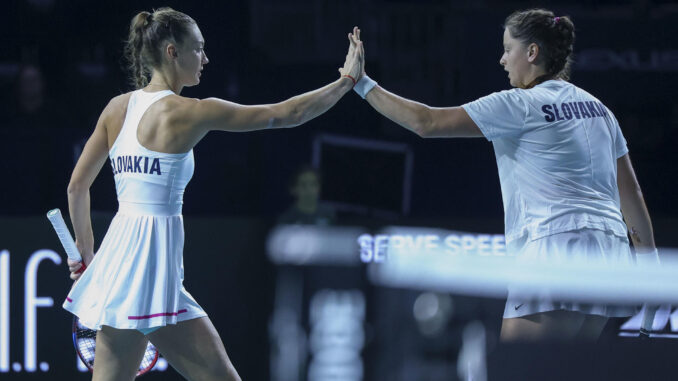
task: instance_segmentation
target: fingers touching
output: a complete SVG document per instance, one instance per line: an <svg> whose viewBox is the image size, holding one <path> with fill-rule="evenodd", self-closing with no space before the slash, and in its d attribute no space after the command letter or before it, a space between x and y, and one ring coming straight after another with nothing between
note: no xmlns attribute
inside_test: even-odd
<svg viewBox="0 0 678 381"><path fill-rule="evenodd" d="M362 43L360 39L360 30L358 27L354 27L351 33L348 33L349 47L345 60L344 67L339 69L340 75L348 75L357 80L364 74L364 51Z"/></svg>
<svg viewBox="0 0 678 381"><path fill-rule="evenodd" d="M361 33L361 31L358 27L354 27L352 35L355 41L358 42L362 42L362 41L360 37Z"/></svg>
<svg viewBox="0 0 678 381"><path fill-rule="evenodd" d="M351 41L352 47L354 44L356 48L355 53L360 63L360 76L365 75L365 71L364 64L365 66L364 57L364 47L362 42L360 39L360 29L356 26L355 26L352 33L349 34Z"/></svg>

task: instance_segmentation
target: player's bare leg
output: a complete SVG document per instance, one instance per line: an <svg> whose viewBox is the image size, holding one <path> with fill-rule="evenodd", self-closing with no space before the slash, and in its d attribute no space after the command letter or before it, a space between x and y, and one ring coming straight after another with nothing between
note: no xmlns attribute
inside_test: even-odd
<svg viewBox="0 0 678 381"><path fill-rule="evenodd" d="M204 317L176 323L176 325L168 325L148 335L150 340L173 367L188 380L195 381L205 381L220 380L237 381L241 380L230 360L223 344L216 330L208 317Z"/></svg>
<svg viewBox="0 0 678 381"><path fill-rule="evenodd" d="M139 331L130 329L117 329L107 326L103 326L101 330L97 332L96 343L96 353L92 381L109 381L134 380L146 349L148 340Z"/></svg>

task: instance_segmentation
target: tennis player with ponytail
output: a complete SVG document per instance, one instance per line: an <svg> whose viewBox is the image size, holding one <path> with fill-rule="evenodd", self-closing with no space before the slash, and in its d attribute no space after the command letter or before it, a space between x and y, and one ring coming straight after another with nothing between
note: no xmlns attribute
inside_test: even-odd
<svg viewBox="0 0 678 381"><path fill-rule="evenodd" d="M64 308L78 316L83 325L98 330L93 380L130 380L134 378L148 339L152 342L175 369L190 380L240 380L217 332L204 311L183 286L183 252L184 234L181 210L184 190L193 173L194 165L192 148L211 130L243 132L268 128L285 128L298 126L324 113L354 86L356 79L362 71L359 44L351 43L339 78L326 86L276 104L245 106L215 98L199 100L180 96L182 88L199 84L203 67L209 62L204 49L205 41L195 21L187 15L169 8L161 8L152 13L142 12L135 16L131 23L126 53L137 90L113 98L105 108L74 169L68 189L69 210L78 248L88 269L79 275L80 262L68 261L72 279L76 281L64 304ZM119 204L119 208L95 257L90 215L89 188L107 160L111 162Z"/></svg>
<svg viewBox="0 0 678 381"><path fill-rule="evenodd" d="M576 258L610 263L631 261L627 231L631 234L638 263L658 263L650 219L628 153L626 141L612 112L592 95L568 82L575 35L571 19L540 8L512 13L505 21L503 39L504 51L498 63L508 72L509 83L514 89L494 93L459 107L435 108L403 98L385 90L363 73L355 89L374 109L403 127L423 137L484 137L493 143L498 168L505 214L505 237L508 250L522 260L533 259L559 261ZM557 339L562 340L581 339L589 341L596 340L609 317L631 316L636 308L579 304L575 302L553 300L536 289L531 297L518 297L509 289L501 333L502 341ZM355 29L352 38L354 43L359 43L360 31Z"/></svg>

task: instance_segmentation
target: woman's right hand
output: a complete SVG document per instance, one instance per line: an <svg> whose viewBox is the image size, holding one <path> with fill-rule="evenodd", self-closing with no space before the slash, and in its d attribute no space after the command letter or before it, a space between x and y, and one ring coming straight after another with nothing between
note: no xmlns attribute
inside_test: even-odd
<svg viewBox="0 0 678 381"><path fill-rule="evenodd" d="M362 43L359 39L359 29L354 26L353 33L348 34L349 43L349 48L344 65L339 71L342 76L350 76L358 81L364 73L364 56L362 47Z"/></svg>
<svg viewBox="0 0 678 381"><path fill-rule="evenodd" d="M79 279L82 274L77 272L82 268L82 262L69 259L67 259L67 262L70 273L70 278L75 281Z"/></svg>
<svg viewBox="0 0 678 381"><path fill-rule="evenodd" d="M85 248L76 238L75 244L81 256L82 261L75 261L67 258L67 263L69 268L70 274L70 278L75 281L79 279L83 272L77 272L82 268L83 264L88 267L93 259L93 250Z"/></svg>

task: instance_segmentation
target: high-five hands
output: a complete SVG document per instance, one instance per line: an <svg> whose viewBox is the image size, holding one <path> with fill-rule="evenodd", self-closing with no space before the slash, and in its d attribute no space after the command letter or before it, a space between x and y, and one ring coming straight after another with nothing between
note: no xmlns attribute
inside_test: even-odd
<svg viewBox="0 0 678 381"><path fill-rule="evenodd" d="M360 33L359 27L353 27L353 33L348 33L349 47L345 62L343 67L338 70L342 76L350 76L354 81L358 82L365 72L364 67L364 50L359 37Z"/></svg>
<svg viewBox="0 0 678 381"><path fill-rule="evenodd" d="M365 68L365 61L364 46L360 38L360 29L354 26L353 33L349 35L352 41L357 47L359 51L359 55L361 62L361 69L360 78L357 78L357 81L365 75L366 75Z"/></svg>

